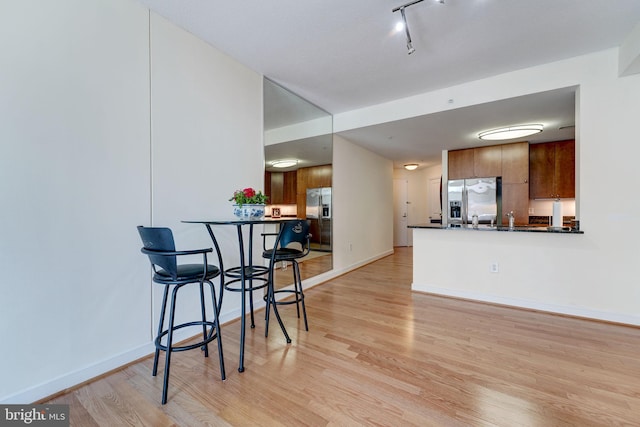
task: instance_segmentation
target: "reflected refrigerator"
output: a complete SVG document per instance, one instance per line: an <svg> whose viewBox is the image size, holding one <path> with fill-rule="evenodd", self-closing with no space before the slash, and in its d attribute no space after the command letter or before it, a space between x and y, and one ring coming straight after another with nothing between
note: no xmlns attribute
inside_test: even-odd
<svg viewBox="0 0 640 427"><path fill-rule="evenodd" d="M331 201L331 187L324 187L320 188L310 188L306 190L306 217L311 223L310 231L312 235L311 240L311 246L313 250L327 251L331 251L331 214L332 210Z"/></svg>
<svg viewBox="0 0 640 427"><path fill-rule="evenodd" d="M478 215L478 222L482 224L499 224L501 219L501 208L502 198L501 177L491 177L487 178L478 178L455 180L448 180L448 224L455 225L471 224L474 215Z"/></svg>

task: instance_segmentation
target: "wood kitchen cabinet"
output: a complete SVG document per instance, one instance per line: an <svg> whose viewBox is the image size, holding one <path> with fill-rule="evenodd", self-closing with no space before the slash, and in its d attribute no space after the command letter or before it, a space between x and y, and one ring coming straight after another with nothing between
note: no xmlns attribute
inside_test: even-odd
<svg viewBox="0 0 640 427"><path fill-rule="evenodd" d="M268 204L296 204L297 175L297 171L291 171L287 172L265 172L265 194L269 197Z"/></svg>
<svg viewBox="0 0 640 427"><path fill-rule="evenodd" d="M474 171L474 154L473 149L466 149L464 150L453 150L448 152L448 176L449 180L457 179L461 179L473 177Z"/></svg>
<svg viewBox="0 0 640 427"><path fill-rule="evenodd" d="M502 154L501 171L502 181L503 184L523 184L528 183L529 177L529 142L521 142L520 143L506 144L501 146Z"/></svg>
<svg viewBox="0 0 640 427"><path fill-rule="evenodd" d="M502 176L502 207L501 216L503 225L508 224L508 218L505 214L514 211L516 225L528 225L529 195L529 142L514 143L469 149L448 151L448 173L449 179L460 179L478 177L485 177Z"/></svg>
<svg viewBox="0 0 640 427"><path fill-rule="evenodd" d="M448 152L448 175L449 179L459 179L481 177L492 177L501 175L502 163L502 150L500 146L490 146L459 150L453 150Z"/></svg>
<svg viewBox="0 0 640 427"><path fill-rule="evenodd" d="M514 212L515 220L515 225L528 225L529 221L529 187L528 183L523 183L517 184L509 183L505 184L503 181L502 188L502 225L508 225L509 221L507 214L512 211Z"/></svg>
<svg viewBox="0 0 640 427"><path fill-rule="evenodd" d="M575 198L575 140L567 140L548 143L536 144L530 145L530 197L533 199L566 198Z"/></svg>
<svg viewBox="0 0 640 427"><path fill-rule="evenodd" d="M474 155L474 177L490 177L501 176L502 172L502 150L501 146L497 145L495 146L479 147L473 149Z"/></svg>
<svg viewBox="0 0 640 427"><path fill-rule="evenodd" d="M296 204L297 180L297 171L290 171L284 173L283 188L283 204Z"/></svg>
<svg viewBox="0 0 640 427"><path fill-rule="evenodd" d="M502 224L508 224L508 217L505 215L513 210L515 218L515 225L528 225L529 219L529 142L515 143L502 145Z"/></svg>

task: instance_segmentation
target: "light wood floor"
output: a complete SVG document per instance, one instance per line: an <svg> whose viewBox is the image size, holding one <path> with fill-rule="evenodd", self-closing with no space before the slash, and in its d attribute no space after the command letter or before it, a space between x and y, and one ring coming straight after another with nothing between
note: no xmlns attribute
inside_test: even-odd
<svg viewBox="0 0 640 427"><path fill-rule="evenodd" d="M331 270L332 266L332 254L328 252L317 252L314 257L304 258L298 262L303 284L305 279L316 276L320 274ZM288 262L286 270L281 268L282 263L278 263L278 267L275 271L275 288L278 289L291 285L293 282L292 264Z"/></svg>
<svg viewBox="0 0 640 427"><path fill-rule="evenodd" d="M261 321L254 330L247 329L246 372L237 372L239 320L223 326L223 341L228 380L220 381L215 344L208 360L197 350L173 354L168 403L160 406L162 372L155 378L151 376L152 359L147 359L49 401L70 404L71 425L80 426L167 426L232 425L261 426L283 425L486 426L640 426L640 329L544 314L411 292L411 248L396 248L396 254L306 291L310 330L306 333L292 305L280 309L293 340L288 346L274 321L268 339Z"/></svg>

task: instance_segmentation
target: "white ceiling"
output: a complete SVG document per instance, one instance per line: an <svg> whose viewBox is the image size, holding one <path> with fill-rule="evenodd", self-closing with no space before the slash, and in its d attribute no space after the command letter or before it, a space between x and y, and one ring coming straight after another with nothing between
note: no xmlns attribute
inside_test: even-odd
<svg viewBox="0 0 640 427"><path fill-rule="evenodd" d="M434 90L503 73L618 46L640 20L640 0L444 0L426 0L406 8L407 19L416 52L408 56L404 32L396 33L393 28L401 15L393 10L409 0L264 0L223 2L210 0L138 0L154 11L216 47L250 68L334 114ZM534 110L547 115L554 124L567 125L570 91L559 92L458 110L342 134L357 143L395 161L396 166L405 162L432 162L436 151L449 147L448 137L461 148L469 142L462 136L471 132L470 121L477 124L473 131L494 127L489 119L497 114L489 106L512 116L513 124L536 122ZM558 116L550 117L551 108L556 110ZM484 122L478 109L486 112ZM446 133L457 129L455 136ZM434 134L440 134L437 143Z"/></svg>

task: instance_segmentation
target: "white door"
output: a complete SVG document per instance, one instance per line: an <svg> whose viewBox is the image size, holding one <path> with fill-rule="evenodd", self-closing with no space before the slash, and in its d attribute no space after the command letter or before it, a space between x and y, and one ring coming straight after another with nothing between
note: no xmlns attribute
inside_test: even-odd
<svg viewBox="0 0 640 427"><path fill-rule="evenodd" d="M408 246L408 227L407 229L408 221L408 202L407 198L408 190L408 181L403 179L395 179L394 182L393 194L394 198L394 246Z"/></svg>
<svg viewBox="0 0 640 427"><path fill-rule="evenodd" d="M430 220L434 220L441 219L441 215L442 211L441 209L440 190L440 178L434 178L429 180L428 197L427 196L428 205L427 210L428 208L429 216Z"/></svg>

